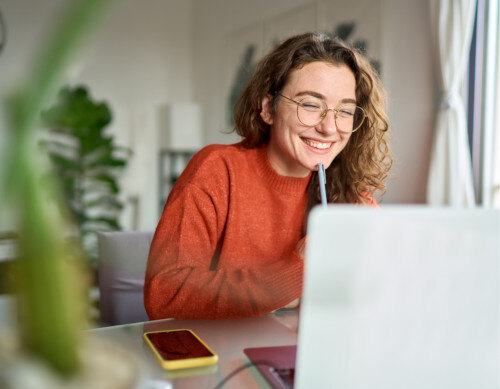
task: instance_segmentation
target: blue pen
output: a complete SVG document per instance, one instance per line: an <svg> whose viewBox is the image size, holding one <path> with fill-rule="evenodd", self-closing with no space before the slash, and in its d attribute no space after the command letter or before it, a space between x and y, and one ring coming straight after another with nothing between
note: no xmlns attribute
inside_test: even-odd
<svg viewBox="0 0 500 389"><path fill-rule="evenodd" d="M327 206L326 189L326 177L324 165L320 162L318 165L318 171L319 181L321 200L322 204L325 208Z"/></svg>

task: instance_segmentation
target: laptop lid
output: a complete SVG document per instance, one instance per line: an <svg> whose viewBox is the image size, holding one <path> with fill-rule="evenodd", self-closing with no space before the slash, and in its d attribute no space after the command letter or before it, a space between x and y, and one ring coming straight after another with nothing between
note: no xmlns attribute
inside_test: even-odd
<svg viewBox="0 0 500 389"><path fill-rule="evenodd" d="M438 209L421 206L385 206L382 210L356 206L330 206L313 210L309 219L304 294L301 305L295 388L497 388L499 384L499 286L499 211Z"/></svg>

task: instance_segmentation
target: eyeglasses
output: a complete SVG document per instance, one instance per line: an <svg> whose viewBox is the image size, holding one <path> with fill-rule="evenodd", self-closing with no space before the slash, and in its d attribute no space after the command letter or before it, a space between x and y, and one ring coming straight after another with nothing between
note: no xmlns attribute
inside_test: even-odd
<svg viewBox="0 0 500 389"><path fill-rule="evenodd" d="M342 132L351 133L359 129L366 118L366 112L360 107L351 103L342 104L335 108L328 108L326 102L322 99L311 96L307 96L301 100L297 101L288 97L278 93L278 95L296 104L297 106L297 116L300 122L306 126L315 126L322 122L330 110L334 113L335 121L338 131Z"/></svg>

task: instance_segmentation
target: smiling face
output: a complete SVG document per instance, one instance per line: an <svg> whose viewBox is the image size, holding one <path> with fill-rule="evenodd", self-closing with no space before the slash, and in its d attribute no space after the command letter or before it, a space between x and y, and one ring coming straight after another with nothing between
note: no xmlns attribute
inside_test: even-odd
<svg viewBox="0 0 500 389"><path fill-rule="evenodd" d="M267 148L267 154L270 165L281 175L296 177L305 177L312 171L317 169L317 164L322 162L327 169L334 159L345 147L352 133L339 132L336 127L334 113L329 110L323 121L315 126L306 126L300 122L297 116L297 105L289 100L280 97L273 113L272 98L268 96L262 100L261 118L270 126L270 138ZM347 66L318 61L309 63L298 69L293 70L290 74L288 82L280 93L285 96L297 101L309 96L320 97L326 102L328 108L335 108L343 103L356 101L356 84L354 74Z"/></svg>

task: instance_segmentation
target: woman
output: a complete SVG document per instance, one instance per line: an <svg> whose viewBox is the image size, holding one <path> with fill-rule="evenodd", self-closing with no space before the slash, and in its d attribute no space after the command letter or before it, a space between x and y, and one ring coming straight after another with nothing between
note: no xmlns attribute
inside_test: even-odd
<svg viewBox="0 0 500 389"><path fill-rule="evenodd" d="M194 156L170 193L151 246L145 281L145 306L150 318L230 318L260 315L287 306L296 306L302 290L305 221L311 208L320 201L317 176L318 162L326 168L328 202L336 203L376 204L372 193L384 190L384 182L391 163L385 138L388 127L383 105L384 93L378 78L366 59L339 41L316 33L307 33L287 39L260 61L234 111L236 132L244 139L236 145L208 145Z"/></svg>

